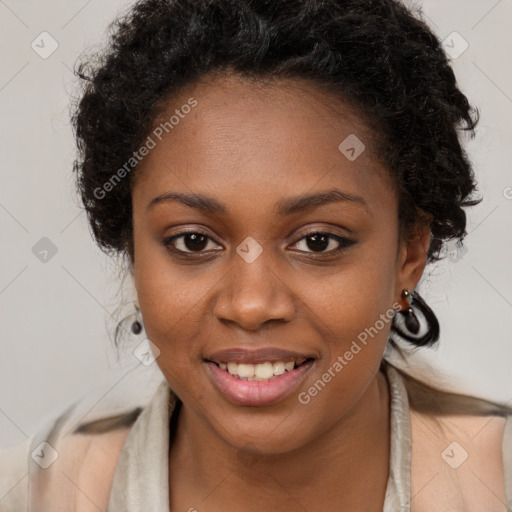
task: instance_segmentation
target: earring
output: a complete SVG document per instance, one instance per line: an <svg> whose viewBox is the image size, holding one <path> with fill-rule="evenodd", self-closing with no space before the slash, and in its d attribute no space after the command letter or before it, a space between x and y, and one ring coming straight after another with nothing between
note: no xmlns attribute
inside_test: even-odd
<svg viewBox="0 0 512 512"><path fill-rule="evenodd" d="M412 297L410 291L406 289L404 289L401 294L402 298L407 299L409 304L408 308L401 312L404 317L405 326L408 330L414 334L418 334L420 327L420 323L418 319L411 306L412 301Z"/></svg>
<svg viewBox="0 0 512 512"><path fill-rule="evenodd" d="M395 321L398 315L395 315L392 327L404 339L418 346L431 345L437 341L439 337L439 323L436 316L432 310L417 292L403 289L401 296L408 301L408 307L399 312L402 322ZM417 312L421 313L426 322L427 328L426 333L419 335L421 323L417 315ZM399 324L403 322L403 327Z"/></svg>
<svg viewBox="0 0 512 512"><path fill-rule="evenodd" d="M137 306L135 306L136 312L136 318L132 324L131 329L134 334L137 335L141 333L143 328L142 323L142 318L140 310Z"/></svg>

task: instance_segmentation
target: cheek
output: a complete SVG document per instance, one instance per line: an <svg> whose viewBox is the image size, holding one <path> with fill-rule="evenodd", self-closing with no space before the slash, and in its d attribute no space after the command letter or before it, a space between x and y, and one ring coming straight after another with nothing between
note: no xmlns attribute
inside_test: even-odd
<svg viewBox="0 0 512 512"><path fill-rule="evenodd" d="M394 313L395 247L386 236L390 234L381 229L380 234L369 238L357 252L357 258L347 258L341 266L320 282L306 275L303 280L304 290L309 290L306 301L310 307L309 321L315 323L315 328L321 335L324 345L324 357L321 363L320 382L313 383L313 388L304 389L306 401L310 399L313 406L330 408L331 400L341 400L340 406L349 407L365 388L379 367L388 339Z"/></svg>
<svg viewBox="0 0 512 512"><path fill-rule="evenodd" d="M138 300L144 320L146 335L161 350L157 362L163 370L174 372L186 364L190 364L190 354L194 352L194 340L200 337L196 335L201 329L201 322L196 320L204 292L204 287L194 285L198 278L191 275L191 267L181 267L172 263L165 247L162 246L147 233L138 237L136 232L135 237L135 254L134 279Z"/></svg>
<svg viewBox="0 0 512 512"><path fill-rule="evenodd" d="M368 237L356 251L344 258L339 266L328 269L322 274L304 273L300 280L304 300L312 310L311 319L318 318L319 324L329 331L339 340L345 340L354 339L366 328L374 325L381 315L387 312L391 315L390 309L394 300L395 266L395 255L394 246L382 236Z"/></svg>
<svg viewBox="0 0 512 512"><path fill-rule="evenodd" d="M138 229L135 224L134 229L135 251L134 280L141 307L151 324L160 325L167 324L169 328L183 317L204 295L204 288L193 285L200 279L200 274L209 275L207 270L200 270L198 266L177 263L172 257L168 250L154 234L152 234L149 227Z"/></svg>
<svg viewBox="0 0 512 512"><path fill-rule="evenodd" d="M298 401L304 409L302 414L307 414L311 417L318 418L323 428L329 428L347 411L354 407L378 371L388 339L393 316L391 283L386 276L385 268L368 267L361 262L359 266L354 266L353 271L338 275L331 283L326 294L322 293L323 299L311 300L311 321L315 323L324 345L324 357L313 379L308 380L297 396Z"/></svg>

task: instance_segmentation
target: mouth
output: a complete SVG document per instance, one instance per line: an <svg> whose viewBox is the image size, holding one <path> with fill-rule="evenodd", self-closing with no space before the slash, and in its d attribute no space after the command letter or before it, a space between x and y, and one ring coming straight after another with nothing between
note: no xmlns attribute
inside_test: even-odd
<svg viewBox="0 0 512 512"><path fill-rule="evenodd" d="M298 360L268 361L261 363L244 363L233 361L206 361L214 364L222 370L228 372L231 376L240 380L264 382L272 380L288 372L292 372L306 363L313 361L313 358L301 358Z"/></svg>
<svg viewBox="0 0 512 512"><path fill-rule="evenodd" d="M224 396L227 400L236 405L255 406L266 405L284 398L299 386L315 363L316 357L311 355L285 351L278 349L263 349L256 351L248 351L244 349L231 349L213 354L203 359L213 384Z"/></svg>

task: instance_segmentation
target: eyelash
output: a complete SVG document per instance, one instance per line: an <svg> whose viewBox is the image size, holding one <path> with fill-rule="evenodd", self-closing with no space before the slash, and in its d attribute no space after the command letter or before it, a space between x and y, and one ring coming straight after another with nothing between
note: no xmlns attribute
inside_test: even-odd
<svg viewBox="0 0 512 512"><path fill-rule="evenodd" d="M333 233L318 230L304 233L300 233L301 238L298 239L293 245L294 245L308 237L315 235L326 235L340 244L337 249L323 252L305 251L300 251L308 254L329 255L338 254L356 244L356 241ZM197 234L205 236L210 240L214 240L209 235L199 230L191 230L189 231L183 231L170 237L168 237L162 240L162 244L169 250L180 255L185 255L185 257L198 257L196 256L187 256L190 255L200 255L205 251L183 251L172 246L174 240L181 238L189 234Z"/></svg>

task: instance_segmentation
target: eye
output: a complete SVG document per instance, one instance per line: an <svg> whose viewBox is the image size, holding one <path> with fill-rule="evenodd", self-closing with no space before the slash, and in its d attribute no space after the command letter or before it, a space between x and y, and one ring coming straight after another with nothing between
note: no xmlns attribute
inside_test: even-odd
<svg viewBox="0 0 512 512"><path fill-rule="evenodd" d="M162 242L163 245L174 252L181 253L202 253L208 246L208 241L213 242L213 240L205 233L198 231L185 231L170 237L165 238Z"/></svg>
<svg viewBox="0 0 512 512"><path fill-rule="evenodd" d="M306 249L311 250L299 249L300 252L306 252L324 254L335 254L340 252L357 243L356 241L347 238L333 233L317 231L313 231L305 234L293 245L303 243ZM195 253L200 254L207 251L210 242L214 243L210 236L200 231L185 231L163 239L162 244L170 250L179 254L191 254Z"/></svg>
<svg viewBox="0 0 512 512"><path fill-rule="evenodd" d="M340 252L357 243L356 241L332 233L326 232L315 231L306 234L297 242L293 245L303 243L303 247L311 249L310 251L306 250L302 250L302 252L308 252L326 254L335 254Z"/></svg>

